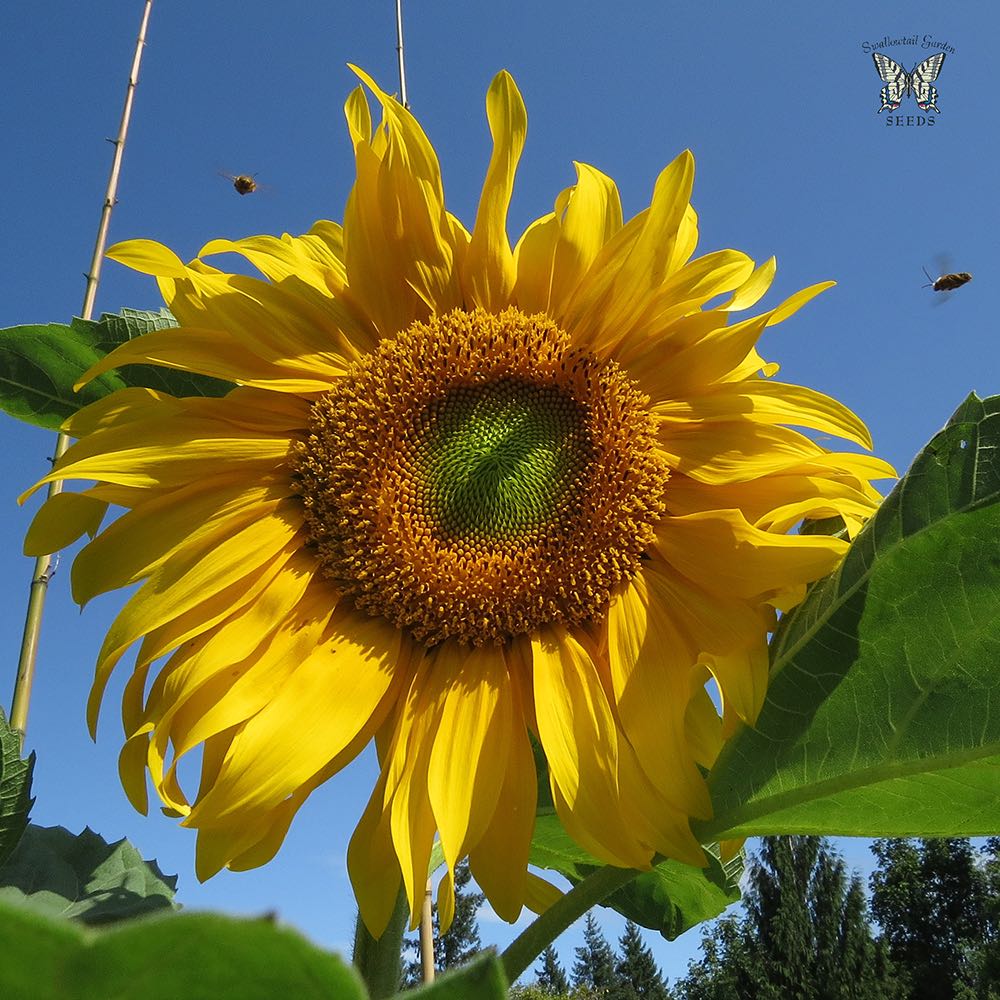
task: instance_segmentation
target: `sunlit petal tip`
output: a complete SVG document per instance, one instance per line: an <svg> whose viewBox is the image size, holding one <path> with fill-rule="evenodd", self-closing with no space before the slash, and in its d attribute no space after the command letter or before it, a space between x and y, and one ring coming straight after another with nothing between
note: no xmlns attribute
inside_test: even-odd
<svg viewBox="0 0 1000 1000"><path fill-rule="evenodd" d="M788 298L771 312L767 325L774 326L786 320L815 297L835 286L837 282L830 280L820 282L799 291Z"/></svg>
<svg viewBox="0 0 1000 1000"><path fill-rule="evenodd" d="M157 242L146 239L134 239L115 244L106 251L106 256L139 272L153 276L180 279L187 277L187 270L182 260L168 248Z"/></svg>

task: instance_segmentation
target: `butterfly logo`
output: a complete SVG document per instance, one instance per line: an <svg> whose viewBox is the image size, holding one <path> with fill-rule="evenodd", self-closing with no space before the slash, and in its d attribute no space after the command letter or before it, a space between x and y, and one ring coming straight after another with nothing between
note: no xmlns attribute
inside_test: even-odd
<svg viewBox="0 0 1000 1000"><path fill-rule="evenodd" d="M916 65L909 74L899 63L881 53L875 51L872 55L879 76L886 85L880 90L881 102L879 113L885 110L895 111L900 105L904 97L913 95L920 110L940 113L937 103L938 91L932 84L938 77L945 58L945 52L936 53Z"/></svg>

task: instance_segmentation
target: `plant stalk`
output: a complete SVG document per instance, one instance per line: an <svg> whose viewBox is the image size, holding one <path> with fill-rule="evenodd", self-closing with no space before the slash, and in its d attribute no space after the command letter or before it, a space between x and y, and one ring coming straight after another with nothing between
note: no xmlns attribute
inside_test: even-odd
<svg viewBox="0 0 1000 1000"><path fill-rule="evenodd" d="M428 877L422 907L419 934L421 961L422 979L424 983L433 982L435 977L435 965L433 923L432 880Z"/></svg>
<svg viewBox="0 0 1000 1000"><path fill-rule="evenodd" d="M398 995L402 980L402 942L410 914L405 888L401 886L394 910L387 927L380 938L374 939L361 919L360 912L357 917L352 958L352 962L359 971L366 985L371 1000L383 1000Z"/></svg>
<svg viewBox="0 0 1000 1000"><path fill-rule="evenodd" d="M404 108L409 108L407 93L404 59L403 38L402 0L396 0L395 5L396 14L397 56L400 87L400 101Z"/></svg>
<svg viewBox="0 0 1000 1000"><path fill-rule="evenodd" d="M528 926L508 947L500 957L509 983L513 983L555 938L592 907L606 898L617 889L629 882L639 874L638 870L606 866L586 877Z"/></svg>
<svg viewBox="0 0 1000 1000"><path fill-rule="evenodd" d="M134 96L153 0L145 0L143 13L129 77L117 137L112 142L115 148L102 208L94 248L86 278L86 283L81 315L84 320L91 320L98 287L112 211L115 204L125 144L132 112ZM51 555L36 558L30 589L10 716L10 724L23 738L26 731L28 710L34 677L45 600L49 581L54 573L55 563ZM54 464L70 446L68 436L61 433L57 436L53 457ZM47 499L62 491L62 482L49 483Z"/></svg>

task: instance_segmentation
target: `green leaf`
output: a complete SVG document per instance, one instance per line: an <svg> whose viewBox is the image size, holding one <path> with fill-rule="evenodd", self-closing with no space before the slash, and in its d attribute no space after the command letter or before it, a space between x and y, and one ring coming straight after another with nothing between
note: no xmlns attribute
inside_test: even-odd
<svg viewBox="0 0 1000 1000"><path fill-rule="evenodd" d="M121 315L103 314L97 322L76 318L69 324L23 325L0 330L0 409L23 421L57 431L64 421L79 409L124 386L140 386L156 389L177 396L222 396L232 388L232 383L206 376L152 365L131 365L99 376L76 393L72 387L90 367L119 345L151 331L177 326L174 318L166 309L156 313L123 308Z"/></svg>
<svg viewBox="0 0 1000 1000"><path fill-rule="evenodd" d="M0 901L19 903L50 915L67 917L89 924L100 924L172 907L177 877L162 875L155 862L143 860L136 849L125 839L110 844L89 829L75 836L63 827L42 827L31 823L9 860L0 869Z"/></svg>
<svg viewBox="0 0 1000 1000"><path fill-rule="evenodd" d="M432 983L403 993L407 1000L504 1000L507 996L507 983L500 960L492 951L480 954L462 967L444 973Z"/></svg>
<svg viewBox="0 0 1000 1000"><path fill-rule="evenodd" d="M75 320L73 327L57 324L18 326L0 330L0 408L15 418L47 429L58 430L62 423L78 409L126 385L116 373L107 373L94 380L77 395L72 388L77 379L100 358L88 329L76 326L83 320Z"/></svg>
<svg viewBox="0 0 1000 1000"><path fill-rule="evenodd" d="M701 837L721 838L778 833L883 836L964 836L1000 833L1000 706L997 665L1000 660L1000 484L1000 396L981 400L973 394L964 402L947 426L929 443L851 547L839 571L813 587L802 605L783 620L772 644L772 681L757 725L741 729L726 746L709 778L716 816L696 829Z"/></svg>
<svg viewBox="0 0 1000 1000"><path fill-rule="evenodd" d="M34 752L26 759L21 759L21 739L19 733L9 727L4 711L0 708L0 867L14 851L28 824L28 814L34 801L30 796L31 780L35 759Z"/></svg>
<svg viewBox="0 0 1000 1000"><path fill-rule="evenodd" d="M229 1000L273 1000L274 996L302 1000L364 1000L365 992L355 970L340 958L317 949L296 932L278 926L269 920L240 920L213 914L178 914L146 918L101 931L90 930L19 907L0 904L0 953L7 958L0 965L0 995L6 1000L108 1000Z"/></svg>
<svg viewBox="0 0 1000 1000"><path fill-rule="evenodd" d="M717 846L711 845L706 849L711 861L706 869L695 868L674 860L664 860L648 872L644 872L603 900L602 905L610 907L641 926L658 931L670 941L688 929L721 913L726 907L740 898L739 881L743 867L741 855L724 864L719 860ZM570 839L554 813L537 816L530 857L531 865L560 872L574 885L604 866Z"/></svg>

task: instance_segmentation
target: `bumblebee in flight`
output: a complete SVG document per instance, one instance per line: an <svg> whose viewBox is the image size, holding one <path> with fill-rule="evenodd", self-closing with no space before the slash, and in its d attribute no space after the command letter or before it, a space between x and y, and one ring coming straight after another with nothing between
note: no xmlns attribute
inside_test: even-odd
<svg viewBox="0 0 1000 1000"><path fill-rule="evenodd" d="M972 275L968 272L945 273L941 275L936 279L932 279L925 267L924 272L928 279L928 284L922 287L930 287L935 291L951 291L958 288L972 280Z"/></svg>
<svg viewBox="0 0 1000 1000"><path fill-rule="evenodd" d="M253 193L257 190L258 186L255 180L256 174L252 175L233 175L226 173L221 173L221 175L232 182L235 190L242 196Z"/></svg>

